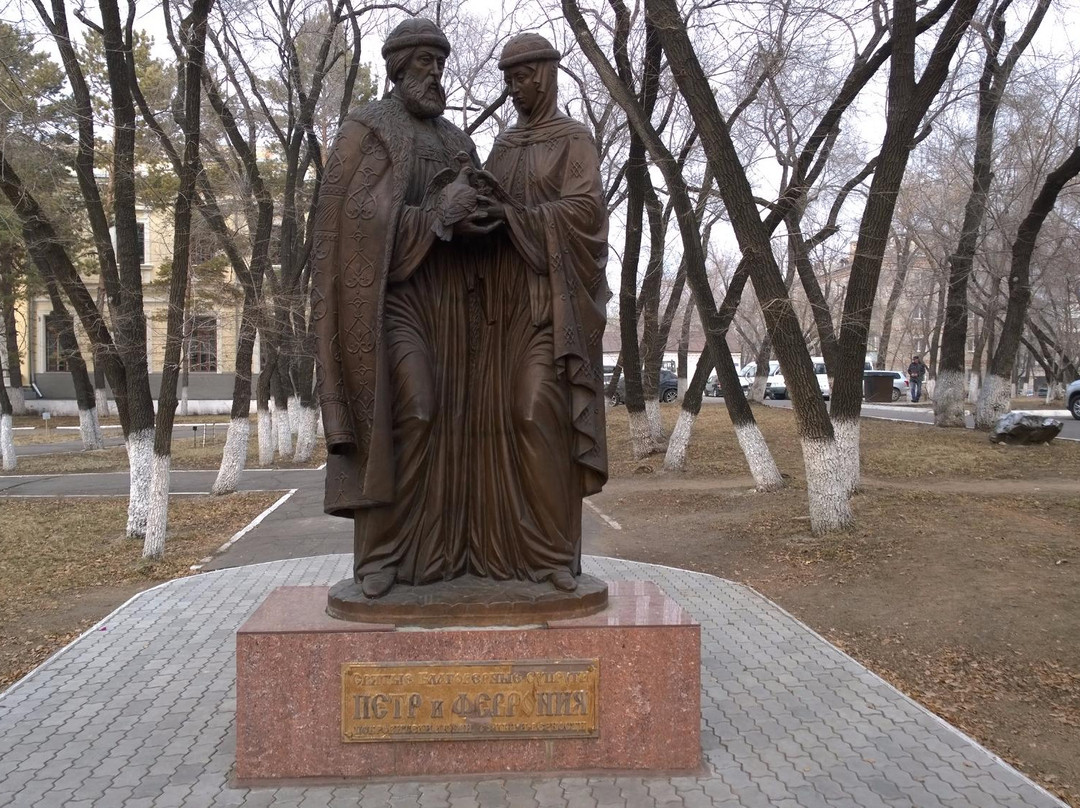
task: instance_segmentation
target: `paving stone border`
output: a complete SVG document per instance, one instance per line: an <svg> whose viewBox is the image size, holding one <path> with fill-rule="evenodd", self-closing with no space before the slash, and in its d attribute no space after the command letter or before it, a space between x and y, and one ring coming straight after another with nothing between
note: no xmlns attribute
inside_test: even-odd
<svg viewBox="0 0 1080 808"><path fill-rule="evenodd" d="M948 808L973 806L1035 808L1065 805L1004 762L905 696L750 588L705 574L607 558L585 557L585 571L610 580L654 580L694 615L702 624L702 736L704 773L696 777L521 777L238 790L228 786L235 748L234 631L274 586L331 584L349 574L350 555L330 555L271 562L217 571L169 582L138 595L0 696L0 806L47 808L158 808L239 806L463 808L467 806L598 806L745 806L749 808L813 808L817 806Z"/></svg>

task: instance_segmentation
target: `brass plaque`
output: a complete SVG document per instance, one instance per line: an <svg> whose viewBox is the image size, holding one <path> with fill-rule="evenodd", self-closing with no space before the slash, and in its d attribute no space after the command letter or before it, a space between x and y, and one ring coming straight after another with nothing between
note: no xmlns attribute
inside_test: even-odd
<svg viewBox="0 0 1080 808"><path fill-rule="evenodd" d="M392 665L377 663L344 663L342 670L342 738L343 742L465 740L501 738L586 738L598 735L598 701L599 659L550 661L544 660L481 662L429 662Z"/></svg>

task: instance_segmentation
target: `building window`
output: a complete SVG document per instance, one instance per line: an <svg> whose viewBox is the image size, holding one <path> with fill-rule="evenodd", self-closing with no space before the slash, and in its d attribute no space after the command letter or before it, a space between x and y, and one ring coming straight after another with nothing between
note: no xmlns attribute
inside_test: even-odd
<svg viewBox="0 0 1080 808"><path fill-rule="evenodd" d="M61 318L53 312L45 316L44 323L45 337L44 341L45 357L45 372L64 372L68 370L66 355L61 346L60 333Z"/></svg>
<svg viewBox="0 0 1080 808"><path fill-rule="evenodd" d="M192 318L191 334L189 342L190 370L194 372L217 372L217 321L215 315L197 315Z"/></svg>
<svg viewBox="0 0 1080 808"><path fill-rule="evenodd" d="M147 254L146 233L146 226L144 222L136 222L136 254L139 258L140 264L149 264L149 259Z"/></svg>

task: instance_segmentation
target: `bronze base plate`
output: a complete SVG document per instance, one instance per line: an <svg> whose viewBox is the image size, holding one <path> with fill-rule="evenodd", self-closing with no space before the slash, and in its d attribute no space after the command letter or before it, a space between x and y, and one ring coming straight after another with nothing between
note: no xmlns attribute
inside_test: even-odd
<svg viewBox="0 0 1080 808"><path fill-rule="evenodd" d="M396 584L384 597L372 599L364 596L358 583L351 578L339 582L331 588L328 597L327 614L335 618L354 622L432 627L457 626L525 625L594 614L606 608L608 597L607 583L593 576L584 574L578 577L578 588L571 593L555 589L550 583L515 580L500 581L468 575L451 580L418 586Z"/></svg>

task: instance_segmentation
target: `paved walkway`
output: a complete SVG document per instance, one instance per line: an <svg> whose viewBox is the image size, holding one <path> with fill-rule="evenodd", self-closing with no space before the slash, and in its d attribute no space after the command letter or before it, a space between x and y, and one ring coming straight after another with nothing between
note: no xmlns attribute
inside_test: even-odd
<svg viewBox="0 0 1080 808"><path fill-rule="evenodd" d="M223 570L174 581L139 595L0 697L0 806L156 808L226 806L431 806L737 806L779 808L908 806L918 808L974 806L1048 807L1062 804L964 736L905 697L777 607L748 588L703 574L611 559L585 557L586 571L610 579L649 579L658 583L702 623L702 738L704 770L698 777L522 777L246 790L228 786L235 750L234 631L272 589L281 585L328 585L349 574L350 556L342 554L284 560Z"/></svg>

